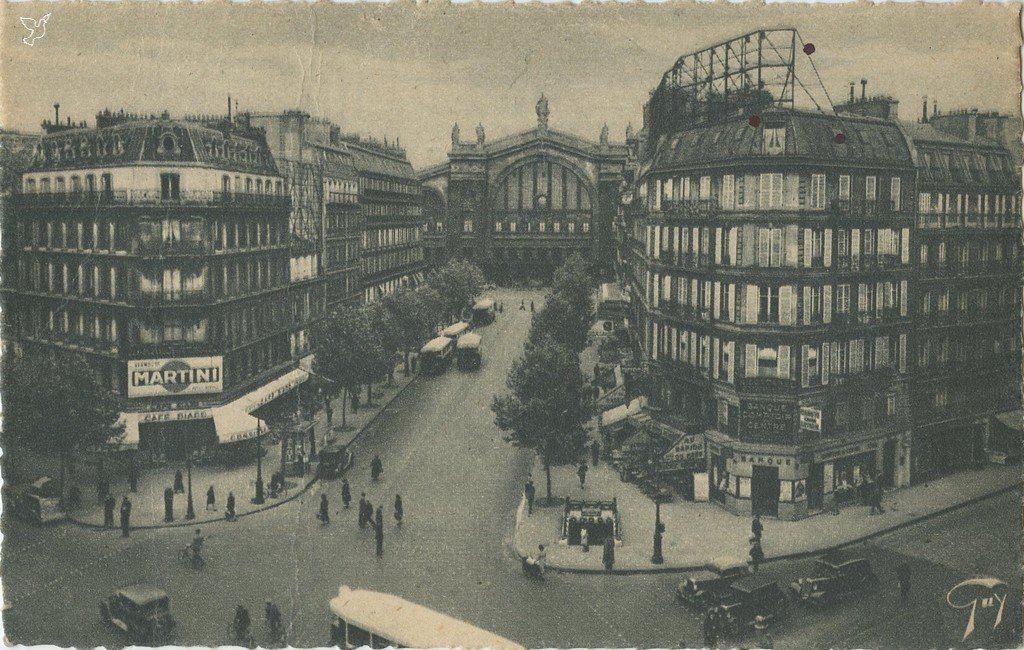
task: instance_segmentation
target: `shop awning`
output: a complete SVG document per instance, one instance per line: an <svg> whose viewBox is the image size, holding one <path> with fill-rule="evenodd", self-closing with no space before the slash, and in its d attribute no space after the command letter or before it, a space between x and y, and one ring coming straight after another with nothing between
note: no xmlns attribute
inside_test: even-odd
<svg viewBox="0 0 1024 650"><path fill-rule="evenodd" d="M309 378L309 372L300 368L295 368L289 372L231 403L229 407L236 408L247 413L252 412L293 389L304 382Z"/></svg>
<svg viewBox="0 0 1024 650"><path fill-rule="evenodd" d="M1016 410L997 414L995 417L1000 423L1017 432L1020 432L1024 431L1024 410Z"/></svg>
<svg viewBox="0 0 1024 650"><path fill-rule="evenodd" d="M626 419L629 413L626 405L621 405L619 406L601 413L600 421L601 427L608 427L623 421Z"/></svg>
<svg viewBox="0 0 1024 650"><path fill-rule="evenodd" d="M213 409L213 418L219 443L231 443L253 438L259 434L260 426L260 421L247 413L231 406L217 408Z"/></svg>

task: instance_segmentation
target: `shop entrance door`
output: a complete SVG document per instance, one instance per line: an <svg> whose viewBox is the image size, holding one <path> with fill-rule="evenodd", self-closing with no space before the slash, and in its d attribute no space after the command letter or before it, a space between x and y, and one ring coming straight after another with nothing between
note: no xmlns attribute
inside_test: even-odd
<svg viewBox="0 0 1024 650"><path fill-rule="evenodd" d="M754 465L751 484L752 513L767 516L777 516L780 490L778 477L780 472L777 467Z"/></svg>
<svg viewBox="0 0 1024 650"><path fill-rule="evenodd" d="M808 476L807 482L808 511L819 511L823 509L824 481L824 466L816 463L811 465Z"/></svg>
<svg viewBox="0 0 1024 650"><path fill-rule="evenodd" d="M895 461L896 445L895 440L889 440L884 443L883 450L883 456L882 483L883 487L893 487L895 483Z"/></svg>

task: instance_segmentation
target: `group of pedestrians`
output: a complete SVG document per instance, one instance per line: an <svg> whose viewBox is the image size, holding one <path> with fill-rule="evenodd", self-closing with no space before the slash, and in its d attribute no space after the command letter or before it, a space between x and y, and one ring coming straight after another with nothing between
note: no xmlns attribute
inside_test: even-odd
<svg viewBox="0 0 1024 650"><path fill-rule="evenodd" d="M121 502L120 509L120 526L122 533L122 537L129 537L130 531L130 522L132 507L132 502L128 496L124 495ZM114 512L116 505L116 501L113 495L108 493L103 501L104 511L104 528L114 528Z"/></svg>
<svg viewBox="0 0 1024 650"><path fill-rule="evenodd" d="M383 556L384 529L383 522L383 507L378 505L375 510L373 505L367 498L366 492L362 492L358 505L358 525L361 530L369 526L374 529L375 536L376 554L378 558ZM321 497L320 506L316 516L323 526L329 525L329 504L328 497L325 492ZM404 518L404 507L401 495L396 493L394 503L394 516L397 526L401 526ZM349 509L352 497L352 492L350 484L347 478L343 478L341 494L344 509ZM371 480L376 483L383 471L383 465L381 459L376 454L371 462Z"/></svg>

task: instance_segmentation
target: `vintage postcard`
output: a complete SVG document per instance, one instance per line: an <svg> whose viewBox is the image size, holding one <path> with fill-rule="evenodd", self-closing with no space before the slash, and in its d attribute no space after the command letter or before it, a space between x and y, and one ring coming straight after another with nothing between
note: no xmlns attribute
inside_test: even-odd
<svg viewBox="0 0 1024 650"><path fill-rule="evenodd" d="M1021 8L1017 5L506 4L160 3L19 2L0 5L0 290L3 641L5 645L487 648L1007 648L1021 645L1021 280Z"/></svg>

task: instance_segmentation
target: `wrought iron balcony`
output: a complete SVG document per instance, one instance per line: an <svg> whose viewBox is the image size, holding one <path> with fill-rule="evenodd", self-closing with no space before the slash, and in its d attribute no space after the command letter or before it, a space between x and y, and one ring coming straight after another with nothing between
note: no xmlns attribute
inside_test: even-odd
<svg viewBox="0 0 1024 650"><path fill-rule="evenodd" d="M836 199L831 202L831 210L838 215L869 219L901 216L892 200L864 200Z"/></svg>
<svg viewBox="0 0 1024 650"><path fill-rule="evenodd" d="M140 206L244 206L287 207L290 203L290 197L283 195L251 193L239 193L201 190L181 191L170 195L164 194L158 189L152 190L123 190L64 192L26 192L13 194L11 198L12 205L31 207L52 207L64 206L68 207L113 205Z"/></svg>

